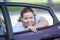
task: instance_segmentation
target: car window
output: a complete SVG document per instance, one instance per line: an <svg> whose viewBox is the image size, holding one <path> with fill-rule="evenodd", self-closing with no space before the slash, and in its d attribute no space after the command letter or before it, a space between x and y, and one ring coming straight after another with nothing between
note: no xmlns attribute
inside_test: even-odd
<svg viewBox="0 0 60 40"><path fill-rule="evenodd" d="M13 32L20 32L20 31L26 31L22 27L19 27L17 26L17 27L15 27L16 23L17 23L20 16L20 14L23 8L25 8L25 7L17 7L17 6L7 6L9 12L10 18L11 19L12 27L13 28ZM53 19L47 10L43 10L43 9L36 9L36 8L32 8L35 14L34 14L39 16L45 18L48 22L49 23L49 26L53 25ZM38 19L38 17L36 17ZM28 30L28 29L25 29ZM19 23L18 23L19 24ZM14 29L15 28L15 29ZM14 31L15 30L15 31Z"/></svg>
<svg viewBox="0 0 60 40"><path fill-rule="evenodd" d="M0 35L4 35L6 31L5 28L4 18L2 12L1 7L0 9Z"/></svg>

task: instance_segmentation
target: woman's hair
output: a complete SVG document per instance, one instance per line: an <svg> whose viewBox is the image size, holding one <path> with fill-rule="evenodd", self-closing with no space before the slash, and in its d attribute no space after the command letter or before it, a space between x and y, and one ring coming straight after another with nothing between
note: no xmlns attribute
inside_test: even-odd
<svg viewBox="0 0 60 40"><path fill-rule="evenodd" d="M26 7L21 11L20 16L18 20L19 21L21 21L21 18L23 18L23 14L27 12L32 12L35 17L34 11L29 7Z"/></svg>

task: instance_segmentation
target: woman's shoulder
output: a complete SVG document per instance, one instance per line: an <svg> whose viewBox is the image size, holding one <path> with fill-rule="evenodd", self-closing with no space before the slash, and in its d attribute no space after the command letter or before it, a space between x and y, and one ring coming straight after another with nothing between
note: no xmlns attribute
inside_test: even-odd
<svg viewBox="0 0 60 40"><path fill-rule="evenodd" d="M17 22L15 26L13 28L13 32L19 32L24 31L29 29L24 28L22 22L18 21L20 22Z"/></svg>
<svg viewBox="0 0 60 40"><path fill-rule="evenodd" d="M42 16L41 14L37 14L35 17L35 23L38 23L39 19L43 17Z"/></svg>
<svg viewBox="0 0 60 40"><path fill-rule="evenodd" d="M23 27L23 26L22 22L18 22L13 26L16 27Z"/></svg>
<svg viewBox="0 0 60 40"><path fill-rule="evenodd" d="M13 32L16 32L24 30L23 29L23 27L22 22L17 22L13 28Z"/></svg>
<svg viewBox="0 0 60 40"><path fill-rule="evenodd" d="M22 25L22 22L17 22L16 25Z"/></svg>
<svg viewBox="0 0 60 40"><path fill-rule="evenodd" d="M37 17L41 18L43 16L41 14L37 14L35 17L35 18L39 18Z"/></svg>

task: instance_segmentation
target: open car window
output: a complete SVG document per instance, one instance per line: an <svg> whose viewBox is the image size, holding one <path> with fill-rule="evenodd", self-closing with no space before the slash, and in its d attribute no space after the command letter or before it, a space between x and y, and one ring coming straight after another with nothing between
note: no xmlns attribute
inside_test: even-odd
<svg viewBox="0 0 60 40"><path fill-rule="evenodd" d="M2 13L2 9L0 7L0 36L4 35L6 31L5 27L5 23L3 22L5 21Z"/></svg>
<svg viewBox="0 0 60 40"><path fill-rule="evenodd" d="M7 6L9 13L12 25L13 31L14 32L19 32L28 30L27 28L26 30L24 29L20 26L21 27L17 26L16 28L16 25L20 16L20 14L23 8L24 8L26 7L22 7L18 6L20 7L16 6ZM39 17L35 17L38 19L40 17L42 17L46 19L48 21L49 25L49 26L53 25L53 19L48 11L46 10L34 8L32 8L36 16L38 15Z"/></svg>

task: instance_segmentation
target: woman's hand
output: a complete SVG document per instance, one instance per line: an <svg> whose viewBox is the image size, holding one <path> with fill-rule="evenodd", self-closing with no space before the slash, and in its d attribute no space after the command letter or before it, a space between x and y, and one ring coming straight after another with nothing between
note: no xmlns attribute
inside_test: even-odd
<svg viewBox="0 0 60 40"><path fill-rule="evenodd" d="M31 31L36 32L37 32L37 31L36 27L32 26L28 26L29 29L31 29Z"/></svg>

